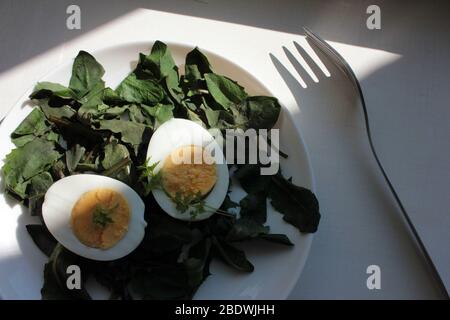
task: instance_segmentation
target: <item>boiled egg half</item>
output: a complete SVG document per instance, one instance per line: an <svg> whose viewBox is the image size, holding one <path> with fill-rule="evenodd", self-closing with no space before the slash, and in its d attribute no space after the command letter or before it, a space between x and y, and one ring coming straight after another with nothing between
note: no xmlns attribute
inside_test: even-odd
<svg viewBox="0 0 450 320"><path fill-rule="evenodd" d="M229 182L229 173L227 164L220 145L210 132L197 123L185 119L173 118L160 126L154 133L149 143L147 154L148 165L155 165L154 173L160 176L161 182L161 188L157 188L152 191L155 200L166 213L177 219L188 221L197 221L207 219L219 209L227 194ZM180 203L184 203L184 208L180 208ZM200 200L202 205L198 206Z"/></svg>
<svg viewBox="0 0 450 320"><path fill-rule="evenodd" d="M146 225L144 218L145 205L137 193L127 185L117 180L104 176L88 174L80 174L64 178L54 183L46 192L42 210L43 219L47 227L56 240L69 250L83 257L95 260L106 261L115 260L125 256L133 251L140 243L144 237Z"/></svg>

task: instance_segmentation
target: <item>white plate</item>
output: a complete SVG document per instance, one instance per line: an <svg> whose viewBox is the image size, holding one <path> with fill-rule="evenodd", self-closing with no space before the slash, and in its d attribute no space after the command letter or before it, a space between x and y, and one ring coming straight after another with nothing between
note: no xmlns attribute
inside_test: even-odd
<svg viewBox="0 0 450 320"><path fill-rule="evenodd" d="M273 233L286 233L296 246L290 247L263 242L243 244L249 259L255 266L255 271L251 274L236 272L224 265L219 261L213 261L211 268L211 275L199 289L194 298L199 299L286 299L299 277L308 255L312 239L312 234L301 235L294 227L284 222L281 215L276 212L268 205L268 223ZM36 218L30 217L26 209L15 202L5 197L3 180L0 202L0 296L4 299L40 299L40 291L43 281L43 268L47 259L33 243L25 228L26 224L39 222ZM281 165L285 175L292 176L295 183L313 189L313 178L305 146L287 110L283 108L279 121L281 149L290 155ZM113 47L92 53L107 71L104 77L107 85L114 88L136 65L139 52L149 52L152 43L134 43ZM269 95L274 96L263 84L242 68L216 54L203 50L207 55L215 71L228 76L237 81L251 94ZM0 127L0 165L3 166L4 158L14 147L8 137L31 110L27 97L31 92L31 88L6 117ZM70 78L72 60L40 80L68 84ZM178 44L168 44L175 60L182 70L185 56L193 48ZM91 291L93 297L104 298L104 293L98 286L94 286ZM231 196L236 200L243 196L242 190L235 187Z"/></svg>

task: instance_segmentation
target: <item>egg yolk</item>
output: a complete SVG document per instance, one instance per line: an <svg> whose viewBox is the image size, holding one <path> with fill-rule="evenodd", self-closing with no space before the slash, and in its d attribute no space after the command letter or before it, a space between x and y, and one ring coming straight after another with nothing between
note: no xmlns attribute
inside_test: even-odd
<svg viewBox="0 0 450 320"><path fill-rule="evenodd" d="M116 245L124 236L127 232L131 213L126 199L118 192L108 189L96 189L83 194L73 207L71 215L71 220L73 232L80 241L87 246L95 248L108 249Z"/></svg>
<svg viewBox="0 0 450 320"><path fill-rule="evenodd" d="M161 178L162 186L169 196L173 198L181 197L183 198L195 196L200 194L202 197L206 195L211 191L215 184L217 179L216 172L216 165L213 158L207 153L202 146L188 145L176 149L166 158L162 168L162 173Z"/></svg>

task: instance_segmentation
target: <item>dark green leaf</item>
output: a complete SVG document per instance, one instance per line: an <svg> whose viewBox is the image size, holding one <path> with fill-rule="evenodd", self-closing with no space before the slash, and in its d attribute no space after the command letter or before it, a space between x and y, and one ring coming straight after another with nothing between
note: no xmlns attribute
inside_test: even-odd
<svg viewBox="0 0 450 320"><path fill-rule="evenodd" d="M312 233L316 232L320 219L319 204L314 194L308 189L295 185L278 174L278 175L272 177L272 182L269 193L269 197L271 198L271 203L275 209L284 215L283 219L298 228L301 232Z"/></svg>
<svg viewBox="0 0 450 320"><path fill-rule="evenodd" d="M198 124L203 127L206 127L205 123L203 121L197 113L193 111L192 110L187 104L183 104L184 110L186 115L185 117L190 120Z"/></svg>
<svg viewBox="0 0 450 320"><path fill-rule="evenodd" d="M30 135L26 135L15 138L12 138L11 141L13 142L16 147L21 147L28 143L36 138L36 136L32 134L28 134Z"/></svg>
<svg viewBox="0 0 450 320"><path fill-rule="evenodd" d="M57 243L57 242L44 225L27 225L26 228L32 239L36 245L43 253L49 257L52 253Z"/></svg>
<svg viewBox="0 0 450 320"><path fill-rule="evenodd" d="M29 183L31 178L47 170L60 157L60 153L56 151L54 143L49 141L37 138L32 141L19 148L15 149L9 154L6 156L6 160L2 169L5 179L6 188L15 193L23 199L27 197L26 192L26 188Z"/></svg>
<svg viewBox="0 0 450 320"><path fill-rule="evenodd" d="M233 226L235 222L232 218L231 220L230 218L223 215L216 214L211 217L208 221L208 229L212 235L214 235L218 237L219 238L224 238L229 233Z"/></svg>
<svg viewBox="0 0 450 320"><path fill-rule="evenodd" d="M211 127L213 128L217 126L219 121L219 119L221 112L220 110L213 110L207 107L203 107L208 123L209 127Z"/></svg>
<svg viewBox="0 0 450 320"><path fill-rule="evenodd" d="M58 279L53 272L52 267L52 263L50 262L44 265L44 284L41 291L42 300L69 300L73 299L70 291L66 289L61 286Z"/></svg>
<svg viewBox="0 0 450 320"><path fill-rule="evenodd" d="M230 196L227 194L224 201L219 209L227 211L230 209L234 208L238 208L239 206L239 204L231 200Z"/></svg>
<svg viewBox="0 0 450 320"><path fill-rule="evenodd" d="M113 106L117 106L119 105L126 104L126 101L123 100L117 93L117 92L112 89L108 87L103 91L103 102L108 105Z"/></svg>
<svg viewBox="0 0 450 320"><path fill-rule="evenodd" d="M185 72L184 79L183 79L185 83L191 92L187 92L187 95L190 96L197 92L198 89L201 89L202 85L201 87L203 76L201 72L200 72L197 65L190 65L186 64L185 67Z"/></svg>
<svg viewBox="0 0 450 320"><path fill-rule="evenodd" d="M163 89L156 81L149 79L138 79L135 73L131 73L119 86L116 91L122 99L130 103L136 103L141 104L154 105L161 101L164 97L164 93Z"/></svg>
<svg viewBox="0 0 450 320"><path fill-rule="evenodd" d="M45 116L39 109L35 108L21 123L15 130L12 134L13 137L15 137L32 134L36 136L40 136L49 130L49 126L46 120Z"/></svg>
<svg viewBox="0 0 450 320"><path fill-rule="evenodd" d="M233 115L234 121L234 127L246 130L250 128L257 130L260 129L272 129L276 122L279 116L281 108L278 102L278 100L272 97L260 96L256 96L252 97L249 97L237 104L230 104L229 107Z"/></svg>
<svg viewBox="0 0 450 320"><path fill-rule="evenodd" d="M151 218L149 225L149 232L151 244L151 251L159 253L172 251L180 248L184 245L190 243L192 240L192 232L187 223L177 220L162 214L154 214Z"/></svg>
<svg viewBox="0 0 450 320"><path fill-rule="evenodd" d="M57 180L64 178L68 172L65 162L61 159L60 159L55 163L54 163L50 170L51 173L53 177Z"/></svg>
<svg viewBox="0 0 450 320"><path fill-rule="evenodd" d="M108 108L104 113L104 118L115 118L121 116L124 112L128 110L128 105L123 105L125 106L120 106L112 107Z"/></svg>
<svg viewBox="0 0 450 320"><path fill-rule="evenodd" d="M196 48L189 52L186 57L185 68L185 74L182 78L181 85L186 96L190 97L191 96L201 94L206 88L206 84L204 80L204 73L213 73L209 62L205 55L197 48Z"/></svg>
<svg viewBox="0 0 450 320"><path fill-rule="evenodd" d="M29 212L31 216L36 216L41 217L42 215L42 206L44 201L44 197L41 197L37 198L32 198L28 200L28 212Z"/></svg>
<svg viewBox="0 0 450 320"><path fill-rule="evenodd" d="M133 104L128 107L128 111L130 120L137 123L146 124L152 126L153 124L150 118L145 117L143 113L142 112L140 107L134 104Z"/></svg>
<svg viewBox="0 0 450 320"><path fill-rule="evenodd" d="M72 108L70 106L66 105L59 107L51 107L47 104L41 104L40 108L43 112L47 118L54 117L71 119L76 113L76 111Z"/></svg>
<svg viewBox="0 0 450 320"><path fill-rule="evenodd" d="M160 79L165 79L165 82L169 91L176 97L181 93L179 86L179 82L178 69L173 58L171 53L166 44L160 41L156 41L152 48L151 54L145 57L145 58L142 62L142 68L150 68L153 72L157 74Z"/></svg>
<svg viewBox="0 0 450 320"><path fill-rule="evenodd" d="M128 288L128 283L134 274L134 270L132 268L132 263L127 259L122 259L108 262L94 261L90 261L88 268L98 282L109 290L110 290L110 299L113 300L117 299L128 300L132 300L132 298Z"/></svg>
<svg viewBox="0 0 450 320"><path fill-rule="evenodd" d="M201 285L204 280L210 275L209 271L211 240L207 238L207 239L202 240L194 246L190 248L189 253L189 257L184 261L184 265L188 276L188 280L189 284L192 288L196 288Z"/></svg>
<svg viewBox="0 0 450 320"><path fill-rule="evenodd" d="M239 165L237 170L235 171L234 175L239 181L244 190L248 193L253 194L264 191L267 191L271 182L271 176L261 175L261 165L257 164L246 164L242 165Z"/></svg>
<svg viewBox="0 0 450 320"><path fill-rule="evenodd" d="M31 177L30 183L27 190L27 194L29 198L43 197L47 191L53 183L53 179L50 173L46 172L42 172L32 178Z"/></svg>
<svg viewBox="0 0 450 320"><path fill-rule="evenodd" d="M45 265L44 272L44 284L41 290L42 300L62 300L75 299L90 300L91 298L84 287L85 277L83 266L83 262L80 257L79 257L65 249L58 243L51 254L49 262ZM71 265L76 265L80 267L83 280L81 289L77 289L69 290L67 287L67 278L71 275L67 273L67 268Z"/></svg>
<svg viewBox="0 0 450 320"><path fill-rule="evenodd" d="M59 132L67 143L69 148L75 144L79 144L90 148L103 143L103 138L101 134L93 129L91 127L80 122L68 119L55 117L50 117L49 120L57 126Z"/></svg>
<svg viewBox="0 0 450 320"><path fill-rule="evenodd" d="M104 130L108 130L114 133L117 133L121 135L121 141L125 143L130 144L133 148L135 153L137 155L140 144L145 142L144 138L144 134L148 127L142 124L139 124L131 121L121 120L101 120L99 129Z"/></svg>
<svg viewBox="0 0 450 320"><path fill-rule="evenodd" d="M286 235L282 234L263 234L259 236L259 238L267 241L281 244L289 246L293 246L294 245Z"/></svg>
<svg viewBox="0 0 450 320"><path fill-rule="evenodd" d="M38 82L34 89L32 94L30 96L31 99L44 99L49 98L54 95L64 99L72 99L76 97L75 93L70 89L62 85L57 83L47 82Z"/></svg>
<svg viewBox="0 0 450 320"><path fill-rule="evenodd" d="M258 223L263 224L267 221L267 207L266 203L267 193L264 191L259 191L259 192L247 194L240 202L241 211L240 212L241 216L252 220Z"/></svg>
<svg viewBox="0 0 450 320"><path fill-rule="evenodd" d="M222 109L221 105L215 105L214 99L209 99L206 97L202 97L202 103L200 108L205 114L208 124L210 128L217 128L221 129L221 126L219 122L223 121L227 121L234 122L231 113L228 112Z"/></svg>
<svg viewBox="0 0 450 320"><path fill-rule="evenodd" d="M128 167L132 162L133 161L129 158L124 158L110 168L101 172L100 174L105 176L112 177L116 177L123 169Z"/></svg>
<svg viewBox="0 0 450 320"><path fill-rule="evenodd" d="M253 272L254 267L247 259L244 252L229 244L214 237L213 238L213 244L216 252L223 260L225 262L230 266L240 271L249 272Z"/></svg>
<svg viewBox="0 0 450 320"><path fill-rule="evenodd" d="M210 64L206 56L200 51L198 47L197 47L187 54L186 59L185 65L187 69L185 71L186 74L190 74L189 73L192 69L192 67L189 71L190 66L194 66L197 68L195 68L199 73L199 77L197 78L203 78L203 77L205 73L212 73L211 65Z"/></svg>
<svg viewBox="0 0 450 320"><path fill-rule="evenodd" d="M34 109L23 121L15 131L11 134L12 141L17 147L21 147L33 140L37 137L50 141L58 142L59 136L57 133L53 132L51 127L47 120L45 115L38 109Z"/></svg>
<svg viewBox="0 0 450 320"><path fill-rule="evenodd" d="M227 241L240 241L257 238L259 236L264 234L268 234L270 230L269 227L265 226L262 224L250 218L245 218L245 217L236 221L231 230L226 237Z"/></svg>
<svg viewBox="0 0 450 320"><path fill-rule="evenodd" d="M157 266L138 272L131 280L131 286L134 291L145 299L160 300L171 300L186 299L190 298L192 289L189 285L187 275L182 265L173 265Z"/></svg>
<svg viewBox="0 0 450 320"><path fill-rule="evenodd" d="M155 118L155 127L157 127L163 123L173 118L173 109L174 109L173 105L169 104L157 104L156 106L152 107L150 107L146 105L142 105L142 109L150 116Z"/></svg>
<svg viewBox="0 0 450 320"><path fill-rule="evenodd" d="M78 111L78 113L81 118L98 117L104 113L108 110L109 106L103 103L105 89L104 88L104 82L101 80L80 100L82 104Z"/></svg>
<svg viewBox="0 0 450 320"><path fill-rule="evenodd" d="M227 110L229 110L233 105L238 104L248 96L244 89L236 82L226 77L211 73L207 73L209 74L205 74L205 78L208 89L214 100Z"/></svg>
<svg viewBox="0 0 450 320"><path fill-rule="evenodd" d="M44 137L49 141L54 141L52 142L58 143L59 141L60 135L54 131L49 131L46 135L42 136Z"/></svg>
<svg viewBox="0 0 450 320"><path fill-rule="evenodd" d="M68 171L72 174L76 169L80 161L85 154L86 150L86 148L77 144L70 149L70 150L66 151L66 164Z"/></svg>
<svg viewBox="0 0 450 320"><path fill-rule="evenodd" d="M105 146L103 159L101 163L104 169L107 170L111 168L115 165L121 161L130 157L128 150L124 145L120 144L115 140ZM130 166L127 166L116 172L115 177L122 181L127 181L129 177Z"/></svg>
<svg viewBox="0 0 450 320"><path fill-rule="evenodd" d="M277 99L272 97L262 96L254 96L252 97L248 97L245 102L246 106L246 114L248 121L248 127L255 129L272 129L276 122L279 116L281 109Z"/></svg>
<svg viewBox="0 0 450 320"><path fill-rule="evenodd" d="M102 81L102 78L105 72L103 68L96 60L93 56L88 53L84 51L80 51L75 59L72 70L72 75L70 81L69 88L73 90L76 94L78 99L81 99L83 97Z"/></svg>

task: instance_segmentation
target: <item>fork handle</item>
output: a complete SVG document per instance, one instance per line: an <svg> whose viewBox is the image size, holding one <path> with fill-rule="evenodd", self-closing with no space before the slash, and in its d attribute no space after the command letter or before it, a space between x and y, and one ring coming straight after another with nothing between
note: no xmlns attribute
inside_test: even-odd
<svg viewBox="0 0 450 320"><path fill-rule="evenodd" d="M378 156L373 143L371 133L367 110L361 89L359 83L357 83L358 90L360 91L361 99L364 115L366 131L371 151L384 178L403 215L403 216L407 223L418 245L420 250L428 263L429 266L432 271L436 281L438 284L446 300L450 300L450 297L446 287L436 267L417 230L411 220L402 202L399 197L386 172Z"/></svg>

